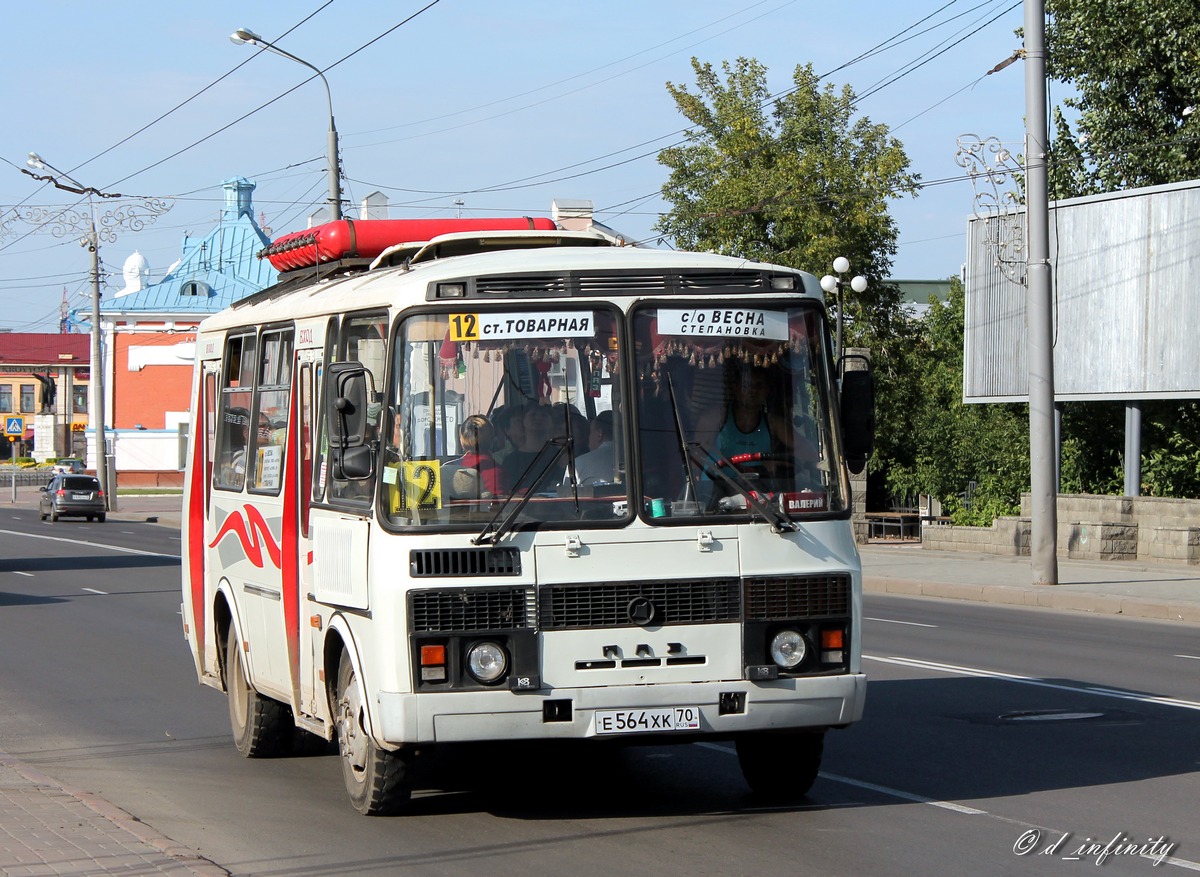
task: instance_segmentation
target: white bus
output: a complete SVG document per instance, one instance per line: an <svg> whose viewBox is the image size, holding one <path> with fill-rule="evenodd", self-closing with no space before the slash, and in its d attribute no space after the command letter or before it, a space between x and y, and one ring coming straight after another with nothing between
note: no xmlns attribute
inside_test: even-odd
<svg viewBox="0 0 1200 877"><path fill-rule="evenodd" d="M182 620L201 683L226 691L236 748L249 757L279 754L307 732L336 743L353 807L365 814L395 812L409 799L412 760L430 747L467 741L599 739L638 742L733 740L745 780L754 792L777 797L803 796L817 776L825 732L861 718L866 682L860 666L861 570L850 518L849 468L860 469L870 451L873 403L869 371L836 372L826 309L817 279L794 269L732 258L628 246L601 227L568 232L550 220L341 221L280 238L263 253L285 272L277 284L204 321L198 333L183 528Z"/></svg>

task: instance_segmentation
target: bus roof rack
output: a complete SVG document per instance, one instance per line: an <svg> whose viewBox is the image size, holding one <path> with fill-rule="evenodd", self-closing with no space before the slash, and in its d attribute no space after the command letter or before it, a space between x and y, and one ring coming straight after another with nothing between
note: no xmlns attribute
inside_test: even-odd
<svg viewBox="0 0 1200 877"><path fill-rule="evenodd" d="M555 231L559 228L552 219L527 217L501 217L497 218L447 218L420 220L338 220L301 231L283 235L258 253L258 257L268 259L276 270L284 273L334 262L353 262L349 267L366 267L386 250L398 244L406 243L427 242L442 235L461 232L500 231Z"/></svg>

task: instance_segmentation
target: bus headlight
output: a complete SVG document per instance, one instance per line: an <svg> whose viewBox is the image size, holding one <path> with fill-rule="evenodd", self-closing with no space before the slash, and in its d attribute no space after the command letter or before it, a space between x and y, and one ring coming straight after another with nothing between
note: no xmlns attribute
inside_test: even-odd
<svg viewBox="0 0 1200 877"><path fill-rule="evenodd" d="M494 642L486 641L474 644L469 649L466 656L466 664L469 674L477 681L483 684L493 684L502 679L508 671L508 656L502 646Z"/></svg>
<svg viewBox="0 0 1200 877"><path fill-rule="evenodd" d="M782 669L786 670L793 669L803 662L807 654L808 648L806 640L800 632L788 629L780 631L772 638L770 645L770 655L773 661Z"/></svg>

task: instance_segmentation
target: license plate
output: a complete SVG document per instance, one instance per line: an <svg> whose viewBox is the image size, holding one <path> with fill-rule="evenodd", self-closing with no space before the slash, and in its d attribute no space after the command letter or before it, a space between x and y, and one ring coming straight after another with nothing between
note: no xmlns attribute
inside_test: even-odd
<svg viewBox="0 0 1200 877"><path fill-rule="evenodd" d="M77 492L73 494L73 498L77 500L90 500L93 498L92 493L88 492Z"/></svg>
<svg viewBox="0 0 1200 877"><path fill-rule="evenodd" d="M693 730L700 730L700 711L697 706L640 709L603 710L595 712L595 726L597 734L646 733Z"/></svg>

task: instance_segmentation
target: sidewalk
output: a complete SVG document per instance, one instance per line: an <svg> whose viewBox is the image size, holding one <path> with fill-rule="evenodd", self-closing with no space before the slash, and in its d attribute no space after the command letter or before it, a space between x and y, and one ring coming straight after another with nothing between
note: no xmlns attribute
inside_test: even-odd
<svg viewBox="0 0 1200 877"><path fill-rule="evenodd" d="M916 542L875 542L861 547L865 592L978 601L1019 606L1042 607L1200 624L1200 567L1122 562L1100 563L1059 559L1059 586L1034 586L1030 559L923 550ZM39 877L43 875L152 874L224 877L225 870L153 831L149 826L89 792L65 788L52 778L0 752L0 873L8 877ZM109 514L107 526L124 521L179 527L182 498L178 495L118 495L118 510ZM33 487L17 488L17 506L36 508L39 492ZM11 505L11 496L0 484L0 506Z"/></svg>
<svg viewBox="0 0 1200 877"><path fill-rule="evenodd" d="M861 548L864 572L864 592L967 600L1078 611L1200 624L1200 566L1120 561L1106 563L1058 558L1058 585L1034 585L1031 558L924 550L918 542L873 542Z"/></svg>
<svg viewBox="0 0 1200 877"><path fill-rule="evenodd" d="M8 877L92 877L99 874L173 875L177 877L229 877L226 870L169 840L129 814L93 794L67 788L42 773L0 752L0 873Z"/></svg>

